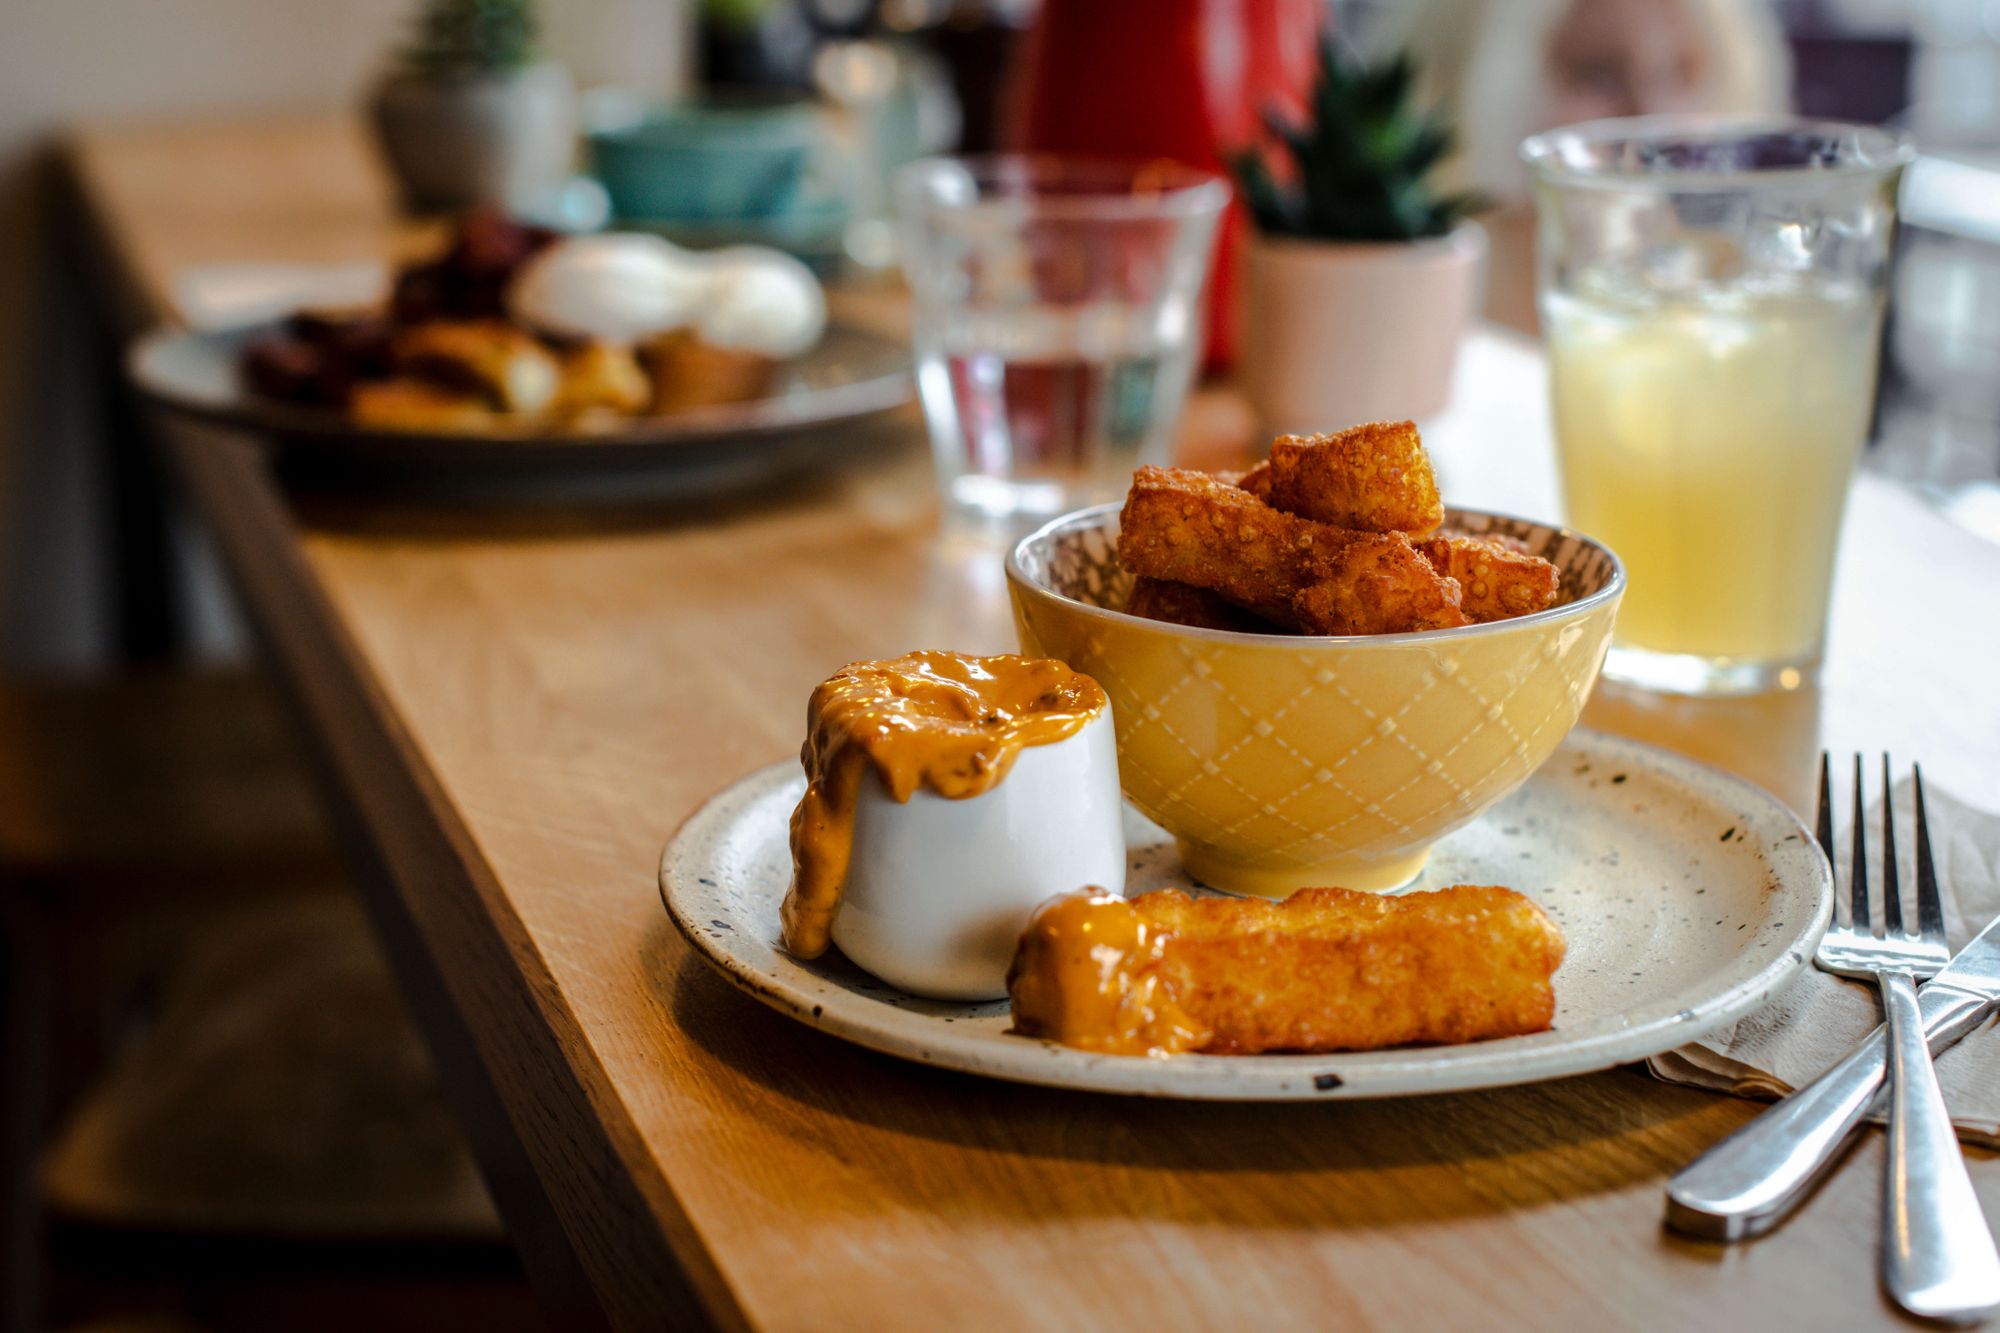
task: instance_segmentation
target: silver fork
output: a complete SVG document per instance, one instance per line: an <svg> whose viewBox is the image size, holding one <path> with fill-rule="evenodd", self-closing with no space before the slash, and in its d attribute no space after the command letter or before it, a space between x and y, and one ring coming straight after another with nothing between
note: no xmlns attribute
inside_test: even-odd
<svg viewBox="0 0 2000 1333"><path fill-rule="evenodd" d="M1917 928L1905 931L1897 864L1888 755L1883 756L1882 932L1875 932L1870 906L1861 755L1856 754L1850 882L1851 926L1830 926L1814 958L1822 970L1878 983L1888 1032L1891 1095L1888 1125L1889 1150L1884 1191L1882 1282L1893 1299L1910 1313L1935 1319L1972 1320L2000 1306L2000 1255L1974 1192L1925 1041L1915 982L1935 975L1950 961L1926 818L1920 769L1913 767L1916 823ZM1831 864L1834 854L1829 763L1823 753L1817 836Z"/></svg>

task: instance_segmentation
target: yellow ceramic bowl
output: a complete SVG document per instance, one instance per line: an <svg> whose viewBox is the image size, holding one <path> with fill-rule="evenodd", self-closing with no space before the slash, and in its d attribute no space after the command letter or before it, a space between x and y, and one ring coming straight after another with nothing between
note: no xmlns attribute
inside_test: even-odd
<svg viewBox="0 0 2000 1333"><path fill-rule="evenodd" d="M1531 616L1458 629L1380 636L1300 637L1213 631L1160 623L1119 613L1130 580L1114 559L1120 506L1111 503L1059 518L1017 545L1006 565L1022 651L1055 657L1098 679L1111 698L1124 794L1176 838L1190 873L1207 884L1239 892L1279 897L1308 884L1382 890L1407 883L1421 871L1434 842L1474 819L1522 783L1553 752L1574 724L1599 673L1626 579L1607 548L1568 530L1475 511L1451 511L1450 525L1470 532L1512 535L1560 567L1563 578L1559 605Z"/></svg>

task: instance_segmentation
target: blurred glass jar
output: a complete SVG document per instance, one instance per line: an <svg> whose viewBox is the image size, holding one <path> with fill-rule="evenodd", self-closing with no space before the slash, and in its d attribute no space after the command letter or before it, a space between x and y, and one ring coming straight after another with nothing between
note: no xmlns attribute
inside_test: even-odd
<svg viewBox="0 0 2000 1333"><path fill-rule="evenodd" d="M895 263L895 242L890 195L895 172L913 160L946 150L959 137L959 106L940 62L904 41L861 39L829 42L814 55L813 80L831 112L834 168L850 214L843 241L847 259L868 269L882 268Z"/></svg>
<svg viewBox="0 0 2000 1333"><path fill-rule="evenodd" d="M909 165L898 178L897 208L901 259L913 292L919 385L944 494L955 509L995 518L1046 516L1123 492L1136 465L1167 461L1201 340L1202 293L1218 219L1231 196L1223 179L1164 160L1136 163L1046 157L932 158Z"/></svg>

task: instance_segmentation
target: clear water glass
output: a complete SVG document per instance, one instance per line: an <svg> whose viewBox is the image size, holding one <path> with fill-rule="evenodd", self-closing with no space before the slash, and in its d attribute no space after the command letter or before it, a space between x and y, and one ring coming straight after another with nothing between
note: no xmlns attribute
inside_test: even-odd
<svg viewBox="0 0 2000 1333"><path fill-rule="evenodd" d="M1884 299L1895 229L1898 178L1914 154L1907 138L1866 126L1787 120L1642 118L1588 123L1529 138L1522 151L1535 176L1539 234L1539 305L1548 352L1567 521L1619 553L1630 580L1604 675L1650 688L1686 694L1733 694L1799 687L1814 679L1822 654L1833 566L1849 485L1872 419Z"/></svg>
<svg viewBox="0 0 2000 1333"><path fill-rule="evenodd" d="M998 520L1047 516L1124 493L1136 465L1166 462L1201 344L1205 285L1217 222L1231 194L1221 178L1169 162L1128 163L1032 156L925 159L903 169L897 181L898 239L903 267L914 295L916 355L920 392L943 493L952 509Z"/></svg>

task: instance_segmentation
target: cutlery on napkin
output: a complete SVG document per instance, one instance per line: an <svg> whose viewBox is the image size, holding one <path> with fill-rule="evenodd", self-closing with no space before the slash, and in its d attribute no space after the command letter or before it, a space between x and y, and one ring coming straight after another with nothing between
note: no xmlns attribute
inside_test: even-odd
<svg viewBox="0 0 2000 1333"><path fill-rule="evenodd" d="M1873 988L1807 967L1793 984L1764 1008L1728 1028L1647 1061L1650 1072L1666 1081L1764 1099L1777 1098L1810 1081L1840 1060L1882 1021ZM1949 938L1954 952L2000 913L2000 817L1966 804L1931 783L1927 785L1927 806ZM1936 1067L1949 1111L1963 1141L2000 1149L2000 1029L1990 1022L1938 1057ZM1907 778L1893 789L1895 807L1907 828L1912 799ZM1905 884L1912 883L1911 847L1903 847ZM1845 850L1851 842L1843 829L1835 845ZM1879 805L1868 814L1872 826L1879 826Z"/></svg>

